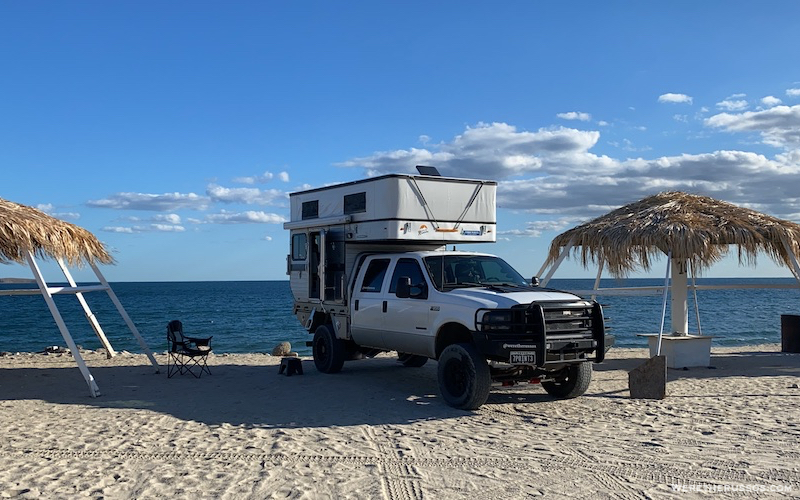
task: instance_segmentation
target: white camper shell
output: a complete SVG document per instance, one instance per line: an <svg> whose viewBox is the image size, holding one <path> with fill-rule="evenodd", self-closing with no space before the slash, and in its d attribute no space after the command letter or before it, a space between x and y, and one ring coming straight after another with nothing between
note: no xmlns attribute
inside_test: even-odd
<svg viewBox="0 0 800 500"><path fill-rule="evenodd" d="M290 194L291 220L283 225L291 234L291 253L288 257L287 268L293 294L299 303L329 302L345 302L345 288L357 254L367 251L405 251L438 249L446 244L487 243L496 242L496 182L431 176L393 174Z"/></svg>
<svg viewBox="0 0 800 500"><path fill-rule="evenodd" d="M388 175L379 177L290 194L291 221L283 226L289 230L346 225L346 237L348 241L363 242L388 242L397 241L435 243L495 242L496 214L495 210L496 182L413 175Z"/></svg>

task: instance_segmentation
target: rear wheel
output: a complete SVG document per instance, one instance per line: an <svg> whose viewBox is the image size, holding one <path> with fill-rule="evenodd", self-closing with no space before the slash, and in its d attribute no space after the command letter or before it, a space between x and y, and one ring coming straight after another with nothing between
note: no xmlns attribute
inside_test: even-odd
<svg viewBox="0 0 800 500"><path fill-rule="evenodd" d="M428 362L428 358L424 356L415 355L406 353L398 352L398 361L406 367L418 368L423 366Z"/></svg>
<svg viewBox="0 0 800 500"><path fill-rule="evenodd" d="M327 373L338 373L342 368L347 354L347 350L344 341L336 338L329 326L321 325L316 329L313 342L313 355L315 366L320 372Z"/></svg>
<svg viewBox="0 0 800 500"><path fill-rule="evenodd" d="M592 366L590 362L582 362L568 366L563 371L563 375L555 380L551 381L542 382L542 386L548 394L554 397L564 399L574 398L583 395L589 387L592 376Z"/></svg>
<svg viewBox="0 0 800 500"><path fill-rule="evenodd" d="M444 400L450 405L459 409L472 410L479 408L488 398L491 382L490 371L484 356L480 354L472 344L460 343L462 344L452 344L445 348L438 361L438 379L440 391Z"/></svg>

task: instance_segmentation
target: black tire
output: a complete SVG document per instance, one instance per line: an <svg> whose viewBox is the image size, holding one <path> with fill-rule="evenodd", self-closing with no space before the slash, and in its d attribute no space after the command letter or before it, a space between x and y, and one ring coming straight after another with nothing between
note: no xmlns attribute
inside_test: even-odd
<svg viewBox="0 0 800 500"><path fill-rule="evenodd" d="M440 391L443 398L451 407L467 410L474 410L480 407L487 399L490 391L491 383L490 371L484 356L480 354L472 344L460 343L462 344L452 344L445 348L438 360L438 379Z"/></svg>
<svg viewBox="0 0 800 500"><path fill-rule="evenodd" d="M562 399L571 399L583 395L587 390L590 384L592 376L592 364L589 362L581 362L570 366L564 369L566 377L562 379L558 379L554 381L546 381L541 384L547 393L554 397Z"/></svg>
<svg viewBox="0 0 800 500"><path fill-rule="evenodd" d="M428 358L424 356L415 355L406 353L398 352L398 360L402 365L406 367L417 368L424 366L427 362Z"/></svg>
<svg viewBox="0 0 800 500"><path fill-rule="evenodd" d="M316 368L323 373L337 373L342 369L347 353L346 347L343 341L335 337L331 328L325 325L321 325L316 329L313 341L313 357Z"/></svg>

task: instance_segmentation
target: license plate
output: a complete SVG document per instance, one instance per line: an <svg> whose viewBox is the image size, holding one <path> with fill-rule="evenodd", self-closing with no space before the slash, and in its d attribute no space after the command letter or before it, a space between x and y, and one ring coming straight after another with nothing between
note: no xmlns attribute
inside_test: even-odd
<svg viewBox="0 0 800 500"><path fill-rule="evenodd" d="M509 360L510 364L536 365L536 356L534 351L510 351L510 355Z"/></svg>

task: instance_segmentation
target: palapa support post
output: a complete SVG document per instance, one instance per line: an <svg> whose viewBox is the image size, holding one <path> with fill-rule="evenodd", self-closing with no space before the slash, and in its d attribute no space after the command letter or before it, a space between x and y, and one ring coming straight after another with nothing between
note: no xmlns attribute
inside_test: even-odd
<svg viewBox="0 0 800 500"><path fill-rule="evenodd" d="M668 335L663 335L664 316L667 309L662 310L662 324L661 331L657 336L651 335L642 335L648 338L649 347L651 356L665 355L667 368L709 367L710 363L711 345L712 336L696 335L689 335L688 330L688 262L684 259L676 259L669 251L664 292L664 306L666 306L666 294L668 289L671 296L671 327L672 333Z"/></svg>
<svg viewBox="0 0 800 500"><path fill-rule="evenodd" d="M106 336L99 323L82 294L81 292L76 292L76 296L84 311L86 317L105 350L109 359L115 356L116 353ZM77 287L77 285L71 274L61 258L57 258L57 262L69 284L73 287Z"/></svg>
<svg viewBox="0 0 800 500"><path fill-rule="evenodd" d="M82 374L88 385L91 397L97 397L101 394L99 388L84 361L56 305L39 268L35 261L33 253L29 251L26 254L26 259L33 273L38 286L57 325L61 334L72 354Z"/></svg>
<svg viewBox="0 0 800 500"><path fill-rule="evenodd" d="M112 301L128 327L148 357L151 363L156 369L156 373L160 373L160 367L152 352L124 308L111 287L95 263L90 261L89 264L95 273L100 282L104 287L109 297Z"/></svg>

